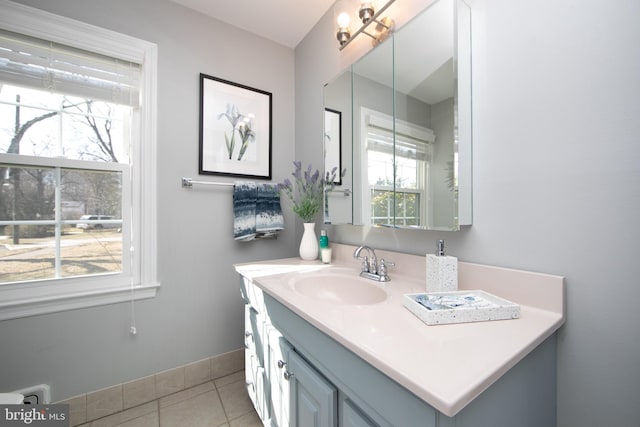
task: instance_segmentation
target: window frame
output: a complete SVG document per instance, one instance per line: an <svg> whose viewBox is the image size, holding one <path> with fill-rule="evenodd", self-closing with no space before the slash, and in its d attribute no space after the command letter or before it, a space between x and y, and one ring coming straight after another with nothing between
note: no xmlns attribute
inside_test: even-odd
<svg viewBox="0 0 640 427"><path fill-rule="evenodd" d="M15 318L155 297L160 284L157 277L157 198L156 194L157 88L157 46L152 43L89 24L4 0L0 0L0 27L7 30L130 61L142 63L141 94L139 117L140 126L132 130L132 150L130 164L131 235L132 253L129 274L98 275L49 280L14 282L0 285L0 321ZM15 154L2 154L3 161L23 164L27 160ZM46 158L38 158L37 163L47 163Z"/></svg>

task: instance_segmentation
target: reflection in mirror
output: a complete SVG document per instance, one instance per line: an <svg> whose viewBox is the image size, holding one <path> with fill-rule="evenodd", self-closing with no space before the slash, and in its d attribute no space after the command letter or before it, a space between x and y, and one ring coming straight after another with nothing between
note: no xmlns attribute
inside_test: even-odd
<svg viewBox="0 0 640 427"><path fill-rule="evenodd" d="M346 168L347 174L341 178L341 182L331 191L326 193L324 223L345 224L353 224L352 190L353 186L352 161L352 147L351 80L351 71L346 71L326 85L324 89L325 120L324 124L325 162L325 171L330 171L335 165L336 159L335 129L327 116L327 110L340 114L341 125L338 133L341 143L337 152L342 169Z"/></svg>
<svg viewBox="0 0 640 427"><path fill-rule="evenodd" d="M341 173L342 169L342 157L341 155L342 141L341 131L342 127L342 113L337 110L333 110L325 107L324 124L325 122L324 145L325 150L324 155L324 166L326 171L333 175L332 171L337 171L336 177L333 183L337 185L342 185L342 178Z"/></svg>
<svg viewBox="0 0 640 427"><path fill-rule="evenodd" d="M329 197L327 222L419 228L433 230L458 230L460 224L470 224L470 142L470 16L468 7L458 0L438 0L401 29L389 40L376 48L352 66L351 72L346 72L325 87L325 107L341 109L343 128L351 121L353 137L343 130L343 163L348 166L346 152L351 150L353 194L351 216L347 211L345 198Z"/></svg>
<svg viewBox="0 0 640 427"><path fill-rule="evenodd" d="M458 228L456 203L454 119L454 0L440 0L396 34L394 55L396 75L395 87L396 93L396 120L404 119L413 124L427 127L433 139L413 139L415 152L423 152L423 157L396 151L398 169L403 172L397 157L411 160L412 177L405 177L406 173L397 173L396 206L396 226L414 226L435 230L450 230ZM402 221L409 206L416 217L412 222Z"/></svg>
<svg viewBox="0 0 640 427"><path fill-rule="evenodd" d="M394 156L393 129L394 100L393 87L393 41L390 39L373 50L352 66L353 93L352 97L353 113L353 141L360 141L353 146L354 216L354 224L370 224L393 225L394 210L393 201L394 181L393 160Z"/></svg>

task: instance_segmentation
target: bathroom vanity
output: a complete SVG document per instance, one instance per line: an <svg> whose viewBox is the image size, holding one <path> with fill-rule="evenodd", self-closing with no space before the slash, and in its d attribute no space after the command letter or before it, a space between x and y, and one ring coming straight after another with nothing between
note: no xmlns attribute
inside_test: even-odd
<svg viewBox="0 0 640 427"><path fill-rule="evenodd" d="M564 322L564 283L562 277L459 262L459 289L485 291L518 304L522 312L519 319L428 326L402 305L402 296L408 293L425 292L425 257L379 251L377 256L394 261L396 265L389 273L392 281L380 284L359 277L359 265L351 256L355 247L333 244L335 264L327 266L317 261L302 261L296 258L235 265L241 277L241 291L245 304L246 387L258 413L266 425L281 426L506 426L553 426L556 422L556 355L555 332Z"/></svg>

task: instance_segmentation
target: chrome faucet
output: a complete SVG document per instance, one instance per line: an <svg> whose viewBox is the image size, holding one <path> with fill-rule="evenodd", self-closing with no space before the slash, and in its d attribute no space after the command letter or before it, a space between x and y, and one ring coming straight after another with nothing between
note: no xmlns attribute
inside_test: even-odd
<svg viewBox="0 0 640 427"><path fill-rule="evenodd" d="M394 263L381 259L379 265L374 249L368 246L362 245L355 250L353 254L354 258L362 260L360 276L373 280L384 282L391 281L387 273L386 265L395 265ZM366 250L368 255L362 256L360 255L363 250Z"/></svg>
<svg viewBox="0 0 640 427"><path fill-rule="evenodd" d="M368 246L359 246L354 252L353 257L357 259L363 259L362 266L362 272L368 272L376 275L377 269L377 258L374 249ZM361 250L366 250L369 256L360 257Z"/></svg>

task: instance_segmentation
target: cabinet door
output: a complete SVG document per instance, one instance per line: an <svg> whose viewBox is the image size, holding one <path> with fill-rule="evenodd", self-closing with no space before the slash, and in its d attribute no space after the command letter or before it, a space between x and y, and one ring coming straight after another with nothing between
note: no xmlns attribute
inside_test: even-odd
<svg viewBox="0 0 640 427"><path fill-rule="evenodd" d="M245 305L245 347L249 346L257 358L260 366L264 366L265 338L265 323L263 318L251 306Z"/></svg>
<svg viewBox="0 0 640 427"><path fill-rule="evenodd" d="M292 427L332 427L337 425L337 389L303 359L294 351L290 351L288 356L287 375L290 385L290 421Z"/></svg>

